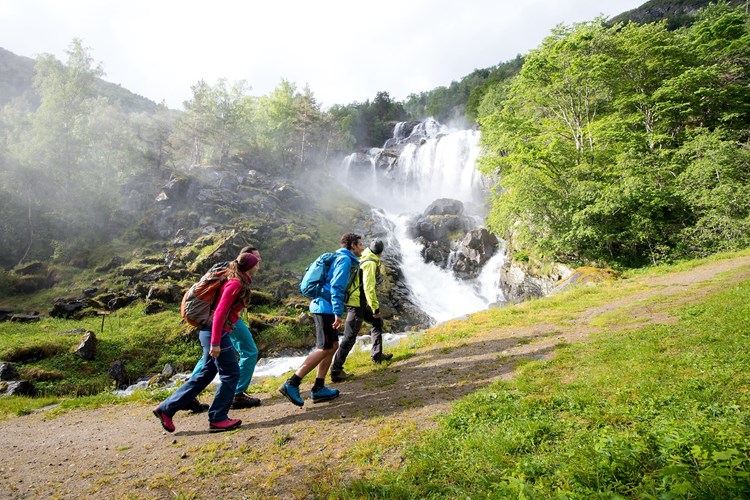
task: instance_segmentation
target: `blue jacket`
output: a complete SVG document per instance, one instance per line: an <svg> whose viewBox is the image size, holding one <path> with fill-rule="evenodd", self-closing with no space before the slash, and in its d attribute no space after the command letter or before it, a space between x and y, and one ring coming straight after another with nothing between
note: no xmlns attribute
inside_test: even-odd
<svg viewBox="0 0 750 500"><path fill-rule="evenodd" d="M340 317L343 317L346 288L349 282L350 274L352 270L357 271L359 264L359 260L349 249L341 248L336 251L336 258L331 265L328 272L326 283L323 288L323 293L318 297L312 300L309 307L309 312L317 314L333 314Z"/></svg>

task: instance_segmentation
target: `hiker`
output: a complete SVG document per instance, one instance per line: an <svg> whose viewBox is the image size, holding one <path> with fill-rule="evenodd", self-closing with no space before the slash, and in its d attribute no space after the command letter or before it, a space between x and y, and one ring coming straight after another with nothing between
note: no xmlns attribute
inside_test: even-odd
<svg viewBox="0 0 750 500"><path fill-rule="evenodd" d="M384 243L376 238L361 255L358 276L354 279L348 292L348 298L345 304L347 311L343 337L333 359L330 372L332 382L341 382L353 376L343 370L343 366L348 355L356 342L357 335L364 321L372 325L371 334L372 345L371 352L371 358L373 362L378 363L392 359L393 355L382 353L382 342L383 322L380 315L379 303L376 292L377 275L380 264L380 256L384 249Z"/></svg>
<svg viewBox="0 0 750 500"><path fill-rule="evenodd" d="M232 404L230 409L240 409L256 407L261 404L260 399L249 396L245 393L251 381L258 358L258 350L251 332L242 318L238 318L229 335L232 344L239 356L238 362L240 373ZM259 259L255 267L259 268L262 259L257 248L253 246L245 246L239 253L252 253ZM208 409L208 405L199 403L196 397L196 401L192 401L187 409L197 413ZM196 375L204 365L204 358L200 358L191 375Z"/></svg>
<svg viewBox="0 0 750 500"><path fill-rule="evenodd" d="M336 330L343 325L345 294L350 285L351 274L356 276L359 263L358 258L364 249L361 236L353 233L345 233L340 240L340 249L335 252L336 256L329 268L321 295L311 301L309 310L312 314L316 330L316 348L305 360L297 371L279 388L279 392L295 405L301 407L305 404L300 394L299 386L305 376L317 367L316 379L311 391L312 402L317 403L334 399L340 395L338 389L325 388L324 381L334 354L338 347L338 336Z"/></svg>
<svg viewBox="0 0 750 500"><path fill-rule="evenodd" d="M203 350L203 367L153 411L164 429L169 432L174 432L175 428L172 418L176 412L188 406L194 398L211 383L218 372L221 383L208 410L209 428L211 432L225 431L235 429L241 425L241 420L228 418L228 411L232 403L240 374L237 356L229 335L243 308L249 304L252 277L258 272L260 259L252 253L240 253L236 260L230 263L229 268L228 279L222 284L211 321L200 329L199 337Z"/></svg>

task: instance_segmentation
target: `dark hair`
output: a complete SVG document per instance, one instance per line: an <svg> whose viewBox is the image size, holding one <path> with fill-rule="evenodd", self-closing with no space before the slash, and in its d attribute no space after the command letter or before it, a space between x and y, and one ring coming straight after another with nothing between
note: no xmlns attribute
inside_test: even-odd
<svg viewBox="0 0 750 500"><path fill-rule="evenodd" d="M240 250L240 254L251 253L259 250L255 247L250 245L244 247Z"/></svg>
<svg viewBox="0 0 750 500"><path fill-rule="evenodd" d="M340 243L341 248L345 248L351 250L352 246L362 239L362 236L354 233L346 233L341 236Z"/></svg>

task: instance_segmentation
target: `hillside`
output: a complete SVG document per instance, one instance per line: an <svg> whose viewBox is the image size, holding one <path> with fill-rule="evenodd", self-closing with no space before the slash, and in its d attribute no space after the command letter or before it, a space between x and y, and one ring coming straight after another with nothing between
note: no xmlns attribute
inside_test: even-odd
<svg viewBox="0 0 750 500"><path fill-rule="evenodd" d="M372 368L361 354L351 357L347 365L358 377L340 386L342 397L334 402L297 409L275 394L278 379L257 387L263 403L260 408L232 412L245 421L239 431L217 435L207 433L205 416L177 415L175 435L163 432L149 410L164 394L157 393L149 403L135 402L90 409L45 410L0 423L7 450L0 479L3 492L15 498L103 496L116 497L134 495L140 498L237 496L298 498L321 497L422 497L428 492L447 496L486 495L481 479L471 477L489 467L500 472L514 464L529 468L556 439L555 433L525 422L525 432L534 432L534 444L528 447L519 436L516 448L523 458L501 455L482 458L475 465L465 462L471 454L453 454L465 435L490 433L481 419L509 397L526 398L527 404L542 403L554 385L535 395L529 377L562 377L563 381L588 380L619 358L607 350L609 341L635 361L649 332L660 332L668 350L664 365L654 357L653 368L669 378L669 370L695 370L683 364L690 360L713 374L714 358L703 359L684 333L711 335L710 327L695 329L694 321L709 322L715 308L739 299L750 284L750 255L746 252L643 275L593 288L584 288L501 311L478 313L467 320L452 321L402 343L391 365ZM637 370L631 367L629 376L608 373L612 395L588 394L577 404L592 408L622 394L627 404L607 407L606 422L630 431L629 440L635 442L639 421L691 404L686 392L640 416L639 386L649 381L635 378ZM746 394L731 394L734 384L748 379L746 362L740 372L728 372L725 385L711 385L712 408L702 422L673 422L669 435L682 443L680 450L696 449L691 425L711 430L727 412L746 411ZM711 475L683 472L695 488L712 487L714 492L741 492L749 466L746 458L736 461L735 471L714 484ZM449 446L440 445L451 461L430 454L438 452L419 444L439 440L452 423L462 429ZM597 463L601 488L618 483L625 489L647 478L639 476L610 481L606 458ZM551 418L563 422L578 412L561 398L553 407ZM726 342L749 335L747 322L734 325ZM574 436L591 436L583 419L569 427ZM734 367L740 351L726 351L721 366ZM748 438L724 436L724 446L745 446ZM633 467L651 467L643 449L633 459ZM568 466L586 459L570 448L564 460ZM611 454L617 452L607 436L603 433L598 447ZM586 478L555 475L569 489ZM699 373L692 377L675 379L673 383L702 384ZM667 482L652 491L679 491L677 485ZM502 429L513 429L513 421L498 416ZM670 443L653 442L654 454ZM695 498L717 498L706 494L697 488ZM683 332L684 338L669 338L670 331ZM700 349L717 348L718 339ZM429 476L413 471L431 469ZM387 474L401 474L398 482ZM453 478L441 483L443 474ZM621 475L629 463L621 463Z"/></svg>
<svg viewBox="0 0 750 500"><path fill-rule="evenodd" d="M711 3L716 3L715 0L650 0L636 8L617 15L610 19L611 24L629 21L641 24L651 23L666 19L670 28L675 28L691 24L694 18L695 13L700 9L705 7ZM745 0L730 0L726 2L730 5L735 6L746 4Z"/></svg>
<svg viewBox="0 0 750 500"><path fill-rule="evenodd" d="M34 91L32 82L34 74L34 68L35 60L31 58L17 55L5 49L0 46L0 107L19 97L25 97L35 108L39 103L39 98ZM140 112L153 113L156 109L156 103L147 98L134 93L117 84L97 78L96 87L98 94L106 98L110 104L118 104L124 112Z"/></svg>

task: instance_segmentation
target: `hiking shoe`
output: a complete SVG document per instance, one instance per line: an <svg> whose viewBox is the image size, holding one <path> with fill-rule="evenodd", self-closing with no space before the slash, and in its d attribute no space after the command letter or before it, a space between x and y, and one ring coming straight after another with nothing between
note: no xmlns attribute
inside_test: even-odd
<svg viewBox="0 0 750 500"><path fill-rule="evenodd" d="M153 414L159 419L162 426L167 432L174 432L176 428L172 420L172 418L165 414L160 408L161 407L157 407L153 410Z"/></svg>
<svg viewBox="0 0 750 500"><path fill-rule="evenodd" d="M300 397L299 387L292 386L289 382L285 382L278 390L281 394L287 398L290 402L297 406L302 407L304 404L304 400Z"/></svg>
<svg viewBox="0 0 750 500"><path fill-rule="evenodd" d="M386 354L382 354L375 358L373 358L373 362L377 364L379 364L383 362L384 361L389 361L393 358L393 354L392 353L388 353Z"/></svg>
<svg viewBox="0 0 750 500"><path fill-rule="evenodd" d="M343 370L339 372L331 372L331 381L335 383L343 382L344 381L354 376L351 374L347 373Z"/></svg>
<svg viewBox="0 0 750 500"><path fill-rule="evenodd" d="M239 409L250 408L260 406L261 402L258 398L251 397L244 393L235 396L231 405L230 406L231 409Z"/></svg>
<svg viewBox="0 0 750 500"><path fill-rule="evenodd" d="M197 399L199 398L195 398L189 402L185 409L195 414L204 412L209 409L209 405L201 402Z"/></svg>
<svg viewBox="0 0 750 500"><path fill-rule="evenodd" d="M324 386L320 388L312 390L311 394L313 403L318 403L332 400L338 397L340 393L338 389L330 389Z"/></svg>
<svg viewBox="0 0 750 500"><path fill-rule="evenodd" d="M242 421L239 419L229 419L219 422L209 422L209 432L222 432L232 430L237 428L241 426Z"/></svg>

